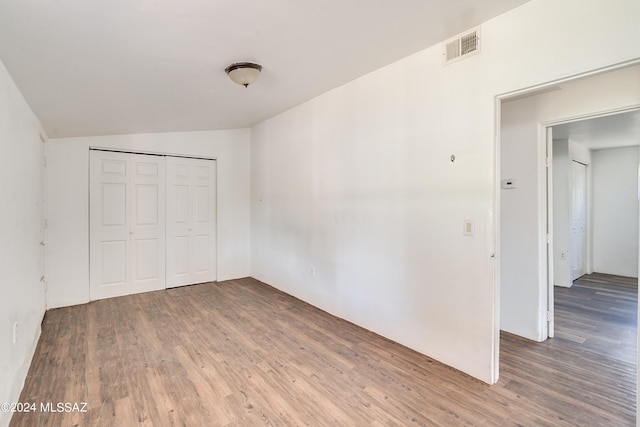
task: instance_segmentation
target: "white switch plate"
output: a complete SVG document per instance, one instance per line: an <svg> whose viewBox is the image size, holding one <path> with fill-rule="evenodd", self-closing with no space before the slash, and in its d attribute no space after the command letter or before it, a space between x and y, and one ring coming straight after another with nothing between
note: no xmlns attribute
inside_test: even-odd
<svg viewBox="0 0 640 427"><path fill-rule="evenodd" d="M474 236L475 232L475 230L474 221L470 219L466 219L464 220L463 231L463 235L468 236Z"/></svg>

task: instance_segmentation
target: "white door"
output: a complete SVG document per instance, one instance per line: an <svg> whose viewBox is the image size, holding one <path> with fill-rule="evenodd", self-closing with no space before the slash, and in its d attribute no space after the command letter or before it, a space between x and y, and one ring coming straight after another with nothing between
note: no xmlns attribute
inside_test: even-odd
<svg viewBox="0 0 640 427"><path fill-rule="evenodd" d="M571 267L571 280L575 280L586 273L586 250L587 246L586 225L587 208L586 169L586 165L575 161L572 161L572 191L571 218L570 237Z"/></svg>
<svg viewBox="0 0 640 427"><path fill-rule="evenodd" d="M92 150L90 154L90 299L93 300L165 288L165 218L164 214L165 196L165 169L163 157L147 155L107 152Z"/></svg>
<svg viewBox="0 0 640 427"><path fill-rule="evenodd" d="M167 288L217 280L216 263L216 162L213 160L167 157Z"/></svg>

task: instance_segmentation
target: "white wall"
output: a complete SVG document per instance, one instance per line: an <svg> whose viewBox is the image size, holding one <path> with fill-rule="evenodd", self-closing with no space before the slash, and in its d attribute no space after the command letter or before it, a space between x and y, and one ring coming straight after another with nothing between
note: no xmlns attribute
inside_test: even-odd
<svg viewBox="0 0 640 427"><path fill-rule="evenodd" d="M0 178L0 272L0 402L18 402L20 394L40 332L40 326L45 310L45 284L39 279L45 274L44 251L39 243L45 240L44 227L44 172L42 168L44 155L44 145L40 139L41 127L1 62L0 65ZM0 425L7 425L12 414L0 412ZM13 343L13 324L17 322L17 341Z"/></svg>
<svg viewBox="0 0 640 427"><path fill-rule="evenodd" d="M633 277L637 277L638 273L638 171L639 151L638 146L631 147L597 150L593 152L593 215L592 264L594 272Z"/></svg>
<svg viewBox="0 0 640 427"><path fill-rule="evenodd" d="M494 97L501 93L639 57L640 47L635 41L640 33L635 17L640 14L640 4L635 0L621 0L613 2L536 0L482 25L482 54L442 68L440 46L427 49L318 97L252 128L252 275L291 294L489 382L495 381L497 335L493 260L494 244ZM462 235L465 217L475 222L475 236ZM455 153L455 164L448 159Z"/></svg>
<svg viewBox="0 0 640 427"><path fill-rule="evenodd" d="M239 130L129 135L77 138L53 139L47 143L47 159L48 241L47 250L48 274L48 308L89 302L89 271L88 246L89 242L88 205L89 180L88 173L89 147L120 149L139 152L150 152L208 157L217 159L217 227L218 281L249 276L250 272L249 146L250 130Z"/></svg>
<svg viewBox="0 0 640 427"><path fill-rule="evenodd" d="M562 84L562 89L504 103L502 107L501 152L501 175L519 180L519 189L502 191L501 222L501 252L502 256L501 277L501 326L504 330L538 341L546 338L546 267L543 233L545 226L543 213L545 192L542 147L539 143L540 123L548 123L640 104L640 66L635 66ZM569 150L571 157L586 163L590 162L588 150L570 141ZM589 176L587 186L591 182Z"/></svg>

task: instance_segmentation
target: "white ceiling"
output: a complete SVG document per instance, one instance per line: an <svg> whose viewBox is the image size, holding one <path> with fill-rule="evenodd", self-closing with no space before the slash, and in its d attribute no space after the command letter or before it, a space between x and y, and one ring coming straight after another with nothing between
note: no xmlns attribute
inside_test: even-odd
<svg viewBox="0 0 640 427"><path fill-rule="evenodd" d="M640 145L640 110L635 110L622 113L577 121L565 124L559 125L553 127L553 139L568 139L576 142L590 149L596 150L601 149Z"/></svg>
<svg viewBox="0 0 640 427"><path fill-rule="evenodd" d="M140 0L1 0L0 5L0 57L50 137L241 128L251 126L324 92L413 53L429 47L522 4L529 0ZM259 80L247 89L231 82L223 71L228 64L245 60L256 61L265 67Z"/></svg>

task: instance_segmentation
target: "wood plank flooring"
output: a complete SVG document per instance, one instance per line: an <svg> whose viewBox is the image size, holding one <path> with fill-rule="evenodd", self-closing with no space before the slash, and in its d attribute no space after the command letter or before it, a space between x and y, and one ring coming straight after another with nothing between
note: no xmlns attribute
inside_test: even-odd
<svg viewBox="0 0 640 427"><path fill-rule="evenodd" d="M570 425L593 426L636 426L636 376L637 304L638 296L637 279L595 274L583 276L570 288L555 287L555 302L556 336L542 343L538 343L503 333L501 343L501 378L498 384L525 396L524 406L535 405L532 413L536 414L539 410L546 410L546 419L530 422L523 421L529 414L518 415L508 420L507 425Z"/></svg>
<svg viewBox="0 0 640 427"><path fill-rule="evenodd" d="M582 349L632 364L637 363L637 314L638 294L637 279L618 276L610 276L596 273L583 276L575 281L571 288L556 287L555 295L556 339L568 340L580 344Z"/></svg>
<svg viewBox="0 0 640 427"><path fill-rule="evenodd" d="M204 284L92 302L86 305L50 310L44 318L42 334L20 400L37 404L37 412L14 414L10 426L261 426L300 425L323 426L463 426L534 426L635 426L635 365L618 354L632 349L622 347L615 357L598 353L598 346L588 346L589 335L583 341L558 338L539 344L504 333L501 342L501 379L492 387L402 346L328 314L251 278L218 283ZM87 412L41 412L41 403L87 402ZM624 328L636 327L634 322L625 317ZM608 289L601 297L619 294ZM568 330L564 333L580 336L581 332ZM604 333L613 335L611 323Z"/></svg>

